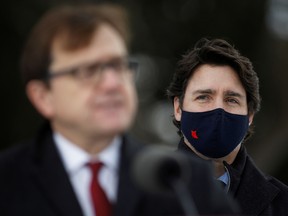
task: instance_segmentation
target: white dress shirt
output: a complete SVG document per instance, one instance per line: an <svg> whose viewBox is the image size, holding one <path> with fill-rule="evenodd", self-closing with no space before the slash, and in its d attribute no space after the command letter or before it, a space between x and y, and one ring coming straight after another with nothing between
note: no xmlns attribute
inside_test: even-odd
<svg viewBox="0 0 288 216"><path fill-rule="evenodd" d="M120 137L115 138L112 143L95 157L91 155L76 145L72 143L60 134L55 132L53 136L57 147L59 152L65 168L68 174L77 198L85 216L95 216L93 205L90 196L90 183L92 176L91 169L87 166L87 162L100 161L105 165L101 169L99 173L99 181L109 200L112 203L116 202L117 195L118 177L118 168L120 151L121 141Z"/></svg>

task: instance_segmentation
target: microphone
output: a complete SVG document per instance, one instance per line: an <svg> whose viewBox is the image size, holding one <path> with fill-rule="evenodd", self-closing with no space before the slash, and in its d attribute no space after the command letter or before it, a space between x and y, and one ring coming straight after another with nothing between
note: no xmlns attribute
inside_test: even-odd
<svg viewBox="0 0 288 216"><path fill-rule="evenodd" d="M198 212L194 202L187 188L187 184L189 179L191 175L190 168L191 164L189 162L188 156L181 152L172 150L167 147L160 146L156 147L147 147L146 151L141 151L135 158L132 169L133 175L136 182L141 188L147 191L154 193L160 193L169 195L175 194L179 201L186 215L198 215Z"/></svg>

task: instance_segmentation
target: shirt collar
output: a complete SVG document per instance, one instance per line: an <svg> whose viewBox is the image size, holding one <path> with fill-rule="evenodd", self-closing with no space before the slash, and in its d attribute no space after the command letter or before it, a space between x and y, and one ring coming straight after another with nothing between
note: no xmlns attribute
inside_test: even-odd
<svg viewBox="0 0 288 216"><path fill-rule="evenodd" d="M219 180L223 182L227 185L229 182L229 176L227 172L225 172L222 176L218 177L218 181Z"/></svg>
<svg viewBox="0 0 288 216"><path fill-rule="evenodd" d="M74 144L59 133L53 132L53 137L63 162L64 166L69 174L73 174L83 167L87 162L96 161L101 161L108 169L112 169L116 172L118 168L121 142L121 138L118 136L114 138L110 145L105 148L105 149L95 156L96 155L91 155L87 152L81 148Z"/></svg>

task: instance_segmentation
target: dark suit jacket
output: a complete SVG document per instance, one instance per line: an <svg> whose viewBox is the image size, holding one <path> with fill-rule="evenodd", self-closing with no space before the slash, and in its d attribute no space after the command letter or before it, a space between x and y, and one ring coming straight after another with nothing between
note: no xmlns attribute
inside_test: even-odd
<svg viewBox="0 0 288 216"><path fill-rule="evenodd" d="M35 139L29 142L16 146L11 149L6 150L0 154L0 212L1 216L70 216L82 216L83 213L75 195L73 189L58 153L54 142L52 138L52 132L50 126L46 125L39 132ZM183 215L183 210L176 198L172 196L148 194L136 186L131 175L130 168L132 164L133 156L144 147L140 144L124 136L121 152L118 195L117 202L114 207L114 216L140 216ZM215 201L216 193L212 185L205 184L205 190L198 190L202 187L198 180L198 183L193 183L191 189L194 190L193 194L196 205L200 213L229 213L234 212L233 207L225 201L221 202ZM206 165L199 163L194 166L195 175L199 171L207 169ZM198 174L193 177L195 179L202 178L202 181L211 181L205 175Z"/></svg>

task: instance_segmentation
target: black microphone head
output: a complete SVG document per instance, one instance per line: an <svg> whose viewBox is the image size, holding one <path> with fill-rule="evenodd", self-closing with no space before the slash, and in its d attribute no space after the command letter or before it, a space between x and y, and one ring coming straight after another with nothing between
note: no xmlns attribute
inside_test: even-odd
<svg viewBox="0 0 288 216"><path fill-rule="evenodd" d="M168 194L173 192L171 186L172 182L176 180L180 180L185 182L189 179L190 175L189 168L189 163L187 157L179 151L175 151L163 146L151 146L140 152L135 158L132 169L132 174L136 182L139 186L145 190L156 193L168 193Z"/></svg>

